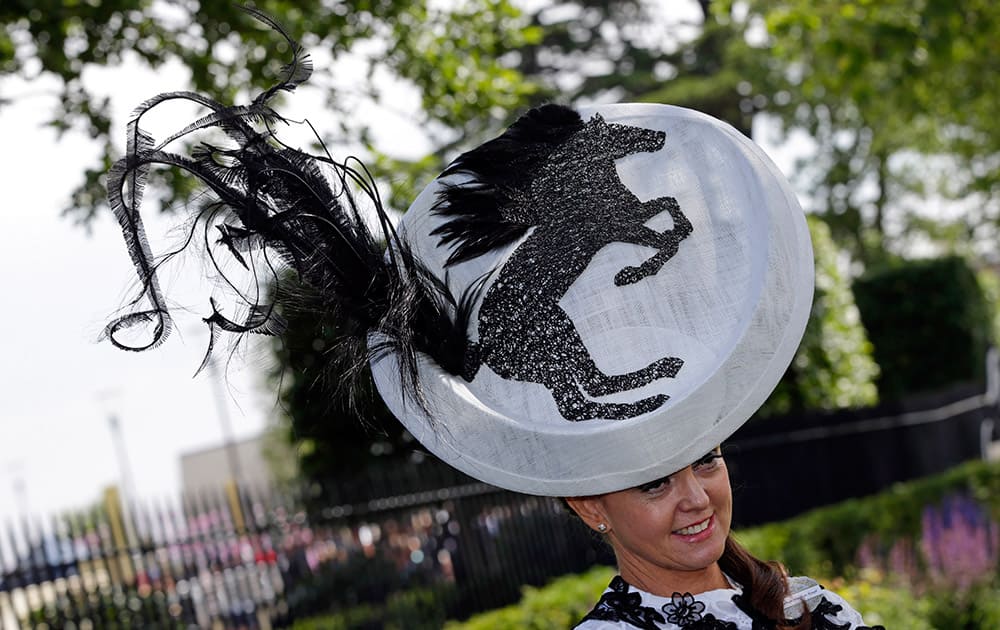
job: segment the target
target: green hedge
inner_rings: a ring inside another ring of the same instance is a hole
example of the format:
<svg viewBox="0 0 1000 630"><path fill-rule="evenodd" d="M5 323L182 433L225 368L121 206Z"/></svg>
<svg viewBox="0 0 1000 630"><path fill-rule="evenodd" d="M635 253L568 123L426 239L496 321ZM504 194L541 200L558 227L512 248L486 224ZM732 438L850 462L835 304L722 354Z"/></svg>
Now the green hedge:
<svg viewBox="0 0 1000 630"><path fill-rule="evenodd" d="M922 518L925 507L940 504L945 498L957 494L969 496L988 509L994 519L1000 519L1000 464L975 461L964 464L942 474L896 485L877 495L856 499L817 509L783 522L765 525L738 533L737 538L758 556L783 562L793 573L853 576L857 554L866 538L875 537L887 542L903 538L918 539L922 530Z"/></svg>
<svg viewBox="0 0 1000 630"><path fill-rule="evenodd" d="M863 614L868 624L884 624L887 628L929 628L937 630L997 630L1000 626L1000 567L994 566L987 578L966 589L927 575L926 567L915 567L914 572L924 576L917 579L907 575L887 576L881 572L861 569L856 564L863 545L875 545L884 550L892 548L896 542L906 542L914 553L923 533L923 519L927 508L939 509L958 496L978 506L995 521L1000 521L1000 462L969 462L940 475L896 485L880 494L814 510L788 521L766 525L741 532L737 537L758 556L780 560L792 573L819 576L846 576L847 582L833 587ZM922 558L916 554L912 557L919 562Z"/></svg>
<svg viewBox="0 0 1000 630"><path fill-rule="evenodd" d="M878 385L880 399L895 400L909 394L944 388L957 382L983 381L985 353L992 337L991 315L976 277L964 259L956 256L939 259L912 261L903 266L883 269L867 274L854 283L854 293L864 326L873 345L875 359L881 369Z"/></svg>
<svg viewBox="0 0 1000 630"><path fill-rule="evenodd" d="M347 608L337 612L296 621L291 629L296 630L365 630L377 628L387 630L438 630L445 621L447 605L454 592L453 586L448 585L432 588L418 588L399 591L390 595L383 605L371 604L364 604Z"/></svg>
<svg viewBox="0 0 1000 630"><path fill-rule="evenodd" d="M804 410L834 409L873 406L879 401L875 381L880 370L873 357L873 348L861 323L850 284L840 268L840 252L831 237L829 227L819 219L809 215L808 224L813 243L816 283L810 317L802 340L791 364L776 388L756 416L760 418Z"/></svg>
<svg viewBox="0 0 1000 630"><path fill-rule="evenodd" d="M554 580L542 588L524 587L522 600L517 604L477 615L464 622L450 622L444 626L444 630L550 630L562 628L571 628L588 613L608 585L615 573L610 567L596 567L583 574L566 576Z"/></svg>
<svg viewBox="0 0 1000 630"><path fill-rule="evenodd" d="M880 572L859 570L855 563L861 544L874 535L885 540L920 537L924 509L957 494L970 497L986 508L994 519L1000 519L1000 463L971 462L940 475L897 485L880 494L819 509L783 522L741 531L736 537L760 557L781 561L794 574L808 574L824 581L826 586L842 595L864 615L867 623L911 630L1000 629L1000 588L996 579L967 591L917 589L891 582ZM588 612L613 576L614 570L600 566L584 574L559 578L542 588L524 588L524 596L518 604L474 616L466 622L448 622L446 630L568 629ZM840 575L847 577L829 580L823 578Z"/></svg>

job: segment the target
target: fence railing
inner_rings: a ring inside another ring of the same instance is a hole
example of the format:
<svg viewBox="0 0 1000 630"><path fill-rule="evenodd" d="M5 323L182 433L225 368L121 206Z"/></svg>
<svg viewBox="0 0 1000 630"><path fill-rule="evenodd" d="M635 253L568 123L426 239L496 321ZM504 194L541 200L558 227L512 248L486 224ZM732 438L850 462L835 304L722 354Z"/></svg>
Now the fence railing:
<svg viewBox="0 0 1000 630"><path fill-rule="evenodd" d="M989 381L985 389L979 384L957 385L945 391L926 394L869 408L794 415L748 423L727 442L726 457L734 488L734 523L745 526L787 518L814 507L875 493L895 483L938 473L965 461L987 456L997 426L998 400L995 353L991 351L988 367Z"/></svg>
<svg viewBox="0 0 1000 630"><path fill-rule="evenodd" d="M381 627L379 611L399 593L417 593L410 598L396 597L396 607L413 606L418 615L457 618L517 600L521 584L541 584L553 576L582 570L600 559L591 535L573 524L557 500L514 494L474 481L433 461L379 473L366 480L368 487L381 487L383 495L363 501L336 502L337 493L363 492L363 485L344 484L318 497L309 492L258 492L233 486L219 492L187 496L177 502L123 504L113 491L95 509L45 520L8 522L0 546L0 628L147 628L281 628L304 616L339 610L367 610L371 627ZM427 488L414 490L414 479ZM392 487L409 489L402 493L391 492Z"/></svg>

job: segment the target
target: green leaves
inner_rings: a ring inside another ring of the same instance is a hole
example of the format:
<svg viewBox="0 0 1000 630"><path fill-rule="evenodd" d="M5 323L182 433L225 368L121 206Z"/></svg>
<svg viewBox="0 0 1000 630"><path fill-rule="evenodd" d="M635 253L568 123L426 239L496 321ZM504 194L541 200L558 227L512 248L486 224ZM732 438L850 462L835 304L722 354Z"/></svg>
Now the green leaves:
<svg viewBox="0 0 1000 630"><path fill-rule="evenodd" d="M519 70L519 50L539 44L543 31L508 0L469 0L447 10L402 0L369 0L303 9L300 4L281 0L264 0L256 7L276 19L309 50L330 54L334 62L347 55L368 63L370 76L353 86L334 85L325 74L304 89L322 90L333 119L341 122L343 134L338 143L365 141L373 118L359 118L342 92L368 94L373 73L386 71L398 81L410 82L422 96L421 110L413 113L419 125L434 128L436 138L458 135L473 143L502 126L508 116L542 97L540 85ZM287 56L280 38L228 1L206 0L194 12L184 3L112 2L35 2L28 8L6 5L0 11L0 74L17 74L29 79L43 74L59 77L61 90L50 124L63 131L82 129L105 147L100 168L114 160L116 140L108 141L107 104L81 79L88 66L115 66L132 54L154 69L174 60L190 70L191 89L223 102L237 102L270 86ZM75 192L70 213L85 223L103 206L104 191L94 169ZM401 183L407 191L430 177L417 166L437 167L454 146L437 139L436 159L415 161L405 170L416 179ZM174 174L160 179L168 194L164 208L187 201L184 179Z"/></svg>
<svg viewBox="0 0 1000 630"><path fill-rule="evenodd" d="M910 221L914 209L902 202L912 196L924 201L941 192L951 198L965 197L1000 184L1000 122L995 115L994 96L1000 88L1000 12L985 0L864 1L860 2L784 0L777 2L755 2L753 8L766 25L771 54L780 62L772 66L768 80L775 86L786 80L791 96L786 106L773 108L787 127L805 129L816 141L817 155L803 172L806 188L817 191L811 202L836 228L835 235L863 261L872 261L886 244L900 253L913 233L925 235L926 223ZM930 182L917 182L907 177L913 156L921 156ZM968 224L1000 221L1000 211L994 200L980 217L968 217ZM962 184L942 191L933 180L945 179ZM936 241L953 248L956 241Z"/></svg>
<svg viewBox="0 0 1000 630"><path fill-rule="evenodd" d="M849 281L841 267L840 253L831 238L829 228L820 220L810 216L809 226L812 237L816 270L816 286L811 315L802 341L789 369L758 415L765 416L809 409L836 409L874 405L879 400L875 381L880 371L873 357L873 347L862 325Z"/></svg>
<svg viewBox="0 0 1000 630"><path fill-rule="evenodd" d="M537 29L527 29L527 19L506 0L490 0L482 3L468 3L453 12L429 10L422 4L416 3L392 25L392 46L386 58L387 64L402 78L412 81L423 96L423 110L427 117L454 127L463 127L484 117L497 119L496 112L506 112L523 107L539 88L511 66L514 57L504 57L539 39Z"/></svg>

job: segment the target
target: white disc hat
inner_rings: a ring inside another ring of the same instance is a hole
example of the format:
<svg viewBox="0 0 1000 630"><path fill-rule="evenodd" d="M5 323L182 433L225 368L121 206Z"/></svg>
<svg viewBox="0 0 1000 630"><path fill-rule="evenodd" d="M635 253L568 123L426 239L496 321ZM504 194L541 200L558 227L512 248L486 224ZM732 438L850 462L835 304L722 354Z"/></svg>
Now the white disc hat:
<svg viewBox="0 0 1000 630"><path fill-rule="evenodd" d="M375 383L390 409L423 445L447 463L488 483L526 493L555 496L593 495L640 485L684 468L729 437L760 407L782 376L799 344L812 305L813 257L805 218L789 184L761 149L729 125L692 110L665 105L622 104L571 110L548 105L519 120L504 136L464 155L418 196L400 223L400 235L423 264L452 290L473 296L465 374L456 377L422 355L417 363L422 402L402 382L398 357L390 351L371 361Z"/></svg>
<svg viewBox="0 0 1000 630"><path fill-rule="evenodd" d="M548 104L529 111L500 136L460 156L416 200L395 230L370 172L351 157L339 163L327 151L314 156L283 142L274 131L284 119L269 104L275 94L294 91L313 71L307 55L270 17L247 9L285 38L292 56L275 85L245 105L231 106L190 92L163 93L139 105L128 124L126 154L108 172L108 198L140 280L140 293L106 326L104 335L119 348L140 352L160 345L171 331L171 310L156 273L162 263L194 243L236 298L235 304L209 299L207 362L218 334L281 334L286 328L279 302L299 307L298 291L284 292L282 265L310 288L304 300L339 329L331 358L355 376L369 359L376 385L389 408L419 441L447 463L491 484L527 493L561 496L591 495L641 485L684 468L726 439L758 409L780 379L796 350L811 308L814 263L805 218L786 180L758 147L727 124L693 111L664 105L611 105L582 110ZM141 212L144 184L153 164L179 168L201 180L211 196L191 208L183 244L159 260L149 245ZM159 104L181 98L210 111L159 143L140 127L141 119ZM212 140L178 154L169 145L212 131ZM228 259L247 272L248 287L228 276L219 259ZM379 230L374 232L360 212L363 205L376 213Z"/></svg>
<svg viewBox="0 0 1000 630"><path fill-rule="evenodd" d="M442 460L484 481L520 492L560 496L590 495L641 485L684 468L726 439L759 408L782 376L800 341L812 303L813 259L805 218L787 182L759 148L730 126L697 112L663 105L611 105L581 110L549 104L529 111L500 136L462 155L418 197L394 231L370 171L349 159L343 162L294 149L277 138L270 98L305 81L312 69L298 45L289 40L294 56L278 84L245 106L227 106L191 93L164 93L140 105L129 124L127 153L108 173L109 200L139 277L141 293L104 330L111 343L128 350L146 350L161 344L171 329L170 307L156 275L161 263L149 246L140 210L150 165L180 167L201 180L212 194L211 202L190 208L189 235L173 256L201 235L202 253L237 295L235 306L210 298L208 359L219 333L281 334L287 325L276 302L284 293L277 263L293 270L321 311L340 328L335 356L354 373L369 359L376 384L387 405L417 439ZM138 125L146 112L176 98L191 100L212 111L159 144ZM229 145L203 143L185 155L164 148L172 142L214 128L226 134ZM252 281L245 290L223 271L222 256L238 263ZM378 218L380 234L369 229L352 189L366 199Z"/></svg>

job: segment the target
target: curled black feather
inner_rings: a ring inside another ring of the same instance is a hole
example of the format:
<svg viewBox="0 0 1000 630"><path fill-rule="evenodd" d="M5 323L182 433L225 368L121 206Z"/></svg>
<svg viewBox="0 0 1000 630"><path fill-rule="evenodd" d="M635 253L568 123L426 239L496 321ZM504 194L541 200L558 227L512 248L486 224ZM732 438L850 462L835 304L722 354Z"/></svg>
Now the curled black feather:
<svg viewBox="0 0 1000 630"><path fill-rule="evenodd" d="M220 333L278 335L285 327L272 296L285 294L277 267L287 266L322 299L321 311L335 317L344 336L337 347L352 351L342 362L358 370L373 356L390 350L399 358L401 383L422 403L417 373L417 353L426 354L446 371L459 375L466 371L469 320L480 285L465 290L458 298L417 260L406 243L397 236L370 172L357 160L334 161L329 155L311 155L283 144L274 131L274 124L285 121L268 104L277 92L292 91L313 72L301 47L270 18L253 9L245 9L284 36L292 52L292 61L283 68L280 81L246 105L228 106L189 91L161 94L140 105L129 124L126 155L108 173L109 203L121 227L127 247L141 283L141 294L129 305L139 309L113 320L103 333L114 345L127 350L145 350L160 345L170 331L171 317L157 279L158 262L149 246L140 214L142 194L151 165L175 166L197 177L215 199L194 214L194 224L203 226L204 250L214 268L238 293L244 316L225 316L213 298L205 322L211 332L204 368ZM143 115L161 103L176 99L188 100L208 109L208 113L158 144L138 126ZM213 241L259 280L249 291L237 288L225 275L211 248ZM187 156L167 150L169 143L209 129L219 129L228 137L229 145L199 144ZM150 341L131 346L119 338L125 328L152 325ZM375 212L379 229L373 234L361 216L367 206ZM387 341L367 347L366 341L371 331L381 332ZM262 283L277 285L273 292L261 289ZM351 190L360 190L363 206Z"/></svg>

